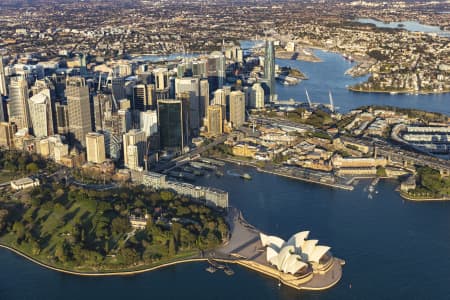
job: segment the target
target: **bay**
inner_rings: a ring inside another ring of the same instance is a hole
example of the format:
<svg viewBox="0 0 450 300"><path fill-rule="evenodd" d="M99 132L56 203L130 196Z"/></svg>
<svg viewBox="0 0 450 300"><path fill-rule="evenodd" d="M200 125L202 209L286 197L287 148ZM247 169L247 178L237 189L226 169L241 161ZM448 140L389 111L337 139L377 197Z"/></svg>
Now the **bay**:
<svg viewBox="0 0 450 300"><path fill-rule="evenodd" d="M317 292L298 291L283 286L279 288L276 281L240 267L232 266L236 273L232 276L227 276L221 272L210 274L203 270L208 266L204 263L185 264L135 276L111 278L84 278L61 274L44 269L4 250L0 250L0 299L96 299L100 298L121 299L128 297L144 297L160 299L379 299L446 299L450 298L449 275L450 262L447 258L450 251L450 203L441 202L431 203L415 203L402 200L394 190L398 183L392 181L380 182L373 199L369 199L365 189L370 182L361 182L353 192L337 190L257 172L253 169L228 165L227 169L250 173L253 180L247 181L235 176L227 175L219 178L212 175L199 179L197 184L229 189L231 205L240 208L248 221L265 232L287 238L293 233L302 230L311 230L310 238L318 238L321 244L331 245L333 254L347 261L343 271L343 278L336 286L327 291Z"/></svg>

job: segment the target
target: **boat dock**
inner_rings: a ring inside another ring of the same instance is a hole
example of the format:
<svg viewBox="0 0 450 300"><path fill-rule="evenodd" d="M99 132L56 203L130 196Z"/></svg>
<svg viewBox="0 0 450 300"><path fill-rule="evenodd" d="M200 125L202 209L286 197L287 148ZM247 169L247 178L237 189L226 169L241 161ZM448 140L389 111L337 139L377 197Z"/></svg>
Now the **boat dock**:
<svg viewBox="0 0 450 300"><path fill-rule="evenodd" d="M220 263L212 258L208 258L207 262L211 265L205 270L211 273L215 273L218 270L223 270L225 274L229 276L234 275L234 271L227 265L224 265Z"/></svg>

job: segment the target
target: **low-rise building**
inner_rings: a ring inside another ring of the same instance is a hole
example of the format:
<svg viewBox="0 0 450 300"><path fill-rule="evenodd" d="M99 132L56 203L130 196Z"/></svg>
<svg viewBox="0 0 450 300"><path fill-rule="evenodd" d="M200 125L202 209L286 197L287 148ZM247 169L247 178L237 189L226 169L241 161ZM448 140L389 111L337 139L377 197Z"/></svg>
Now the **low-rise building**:
<svg viewBox="0 0 450 300"><path fill-rule="evenodd" d="M132 214L129 216L129 220L131 224L132 228L139 229L144 229L146 228L148 219L152 217L148 214L144 214L146 215L143 217L136 216Z"/></svg>
<svg viewBox="0 0 450 300"><path fill-rule="evenodd" d="M255 156L258 151L257 147L255 146L250 145L246 143L241 143L234 146L233 145L232 151L233 155L237 156L250 157L252 158L255 157Z"/></svg>
<svg viewBox="0 0 450 300"><path fill-rule="evenodd" d="M27 177L11 181L11 183L10 184L12 189L17 190L21 190L29 188L32 188L40 185L40 183L38 179Z"/></svg>

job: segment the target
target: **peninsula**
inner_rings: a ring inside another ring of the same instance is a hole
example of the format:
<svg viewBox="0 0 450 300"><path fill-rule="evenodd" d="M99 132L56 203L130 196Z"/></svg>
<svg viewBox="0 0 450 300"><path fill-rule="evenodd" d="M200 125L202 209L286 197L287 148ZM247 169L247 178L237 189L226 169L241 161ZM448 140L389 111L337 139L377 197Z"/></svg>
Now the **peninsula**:
<svg viewBox="0 0 450 300"><path fill-rule="evenodd" d="M245 221L240 212L233 208L208 207L197 201L169 190L154 190L141 185L127 186L112 186L102 190L63 184L50 177L41 177L38 184L28 187L16 188L20 181L11 181L11 188L4 188L0 201L0 247L7 249L43 267L68 274L83 276L120 276L137 274L181 263L207 261L211 264L209 270L224 268L221 263L237 264L277 279L286 285L297 289L320 290L332 287L341 279L343 261L332 256L329 247L316 245L318 240L306 240L310 232L302 232L285 243L274 243L282 239L265 236ZM281 264L282 255L294 255L285 251L292 248L297 254ZM278 264L273 257L273 249L278 249L280 258ZM29 163L44 164L35 156L36 161ZM12 159L3 157L3 165ZM226 272L231 274L232 270L227 267ZM25 161L33 159L25 156Z"/></svg>

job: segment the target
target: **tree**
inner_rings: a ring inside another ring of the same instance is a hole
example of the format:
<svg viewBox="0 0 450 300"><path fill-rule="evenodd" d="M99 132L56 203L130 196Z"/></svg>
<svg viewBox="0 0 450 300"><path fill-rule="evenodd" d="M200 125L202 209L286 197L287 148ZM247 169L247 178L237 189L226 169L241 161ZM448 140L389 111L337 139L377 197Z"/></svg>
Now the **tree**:
<svg viewBox="0 0 450 300"><path fill-rule="evenodd" d="M173 199L174 195L172 192L168 191L161 191L160 194L162 200L165 201L169 201Z"/></svg>
<svg viewBox="0 0 450 300"><path fill-rule="evenodd" d="M33 255L39 255L41 251L41 248L39 244L36 240L32 239L30 242L31 247Z"/></svg>
<svg viewBox="0 0 450 300"><path fill-rule="evenodd" d="M22 240L25 234L25 228L23 224L21 222L17 221L16 221L13 226L13 231L16 235L18 240Z"/></svg>
<svg viewBox="0 0 450 300"><path fill-rule="evenodd" d="M6 227L7 221L9 213L9 211L5 209L1 209L0 212L0 234Z"/></svg>
<svg viewBox="0 0 450 300"><path fill-rule="evenodd" d="M27 163L26 168L27 172L33 173L37 173L39 171L39 167L38 166L35 162L32 162L28 164Z"/></svg>
<svg viewBox="0 0 450 300"><path fill-rule="evenodd" d="M65 240L58 242L55 247L55 251L54 254L57 259L61 262L64 263L68 261L69 259L69 247L70 247Z"/></svg>
<svg viewBox="0 0 450 300"><path fill-rule="evenodd" d="M127 233L130 229L130 224L127 218L121 217L117 217L115 218L114 218L111 224L111 231L116 234L123 234Z"/></svg>
<svg viewBox="0 0 450 300"><path fill-rule="evenodd" d="M129 248L123 248L119 250L118 255L118 259L125 265L130 265L135 263L138 261L139 257L135 249Z"/></svg>
<svg viewBox="0 0 450 300"><path fill-rule="evenodd" d="M168 255L172 257L173 256L176 254L176 245L174 236L172 235L169 240L168 251Z"/></svg>

